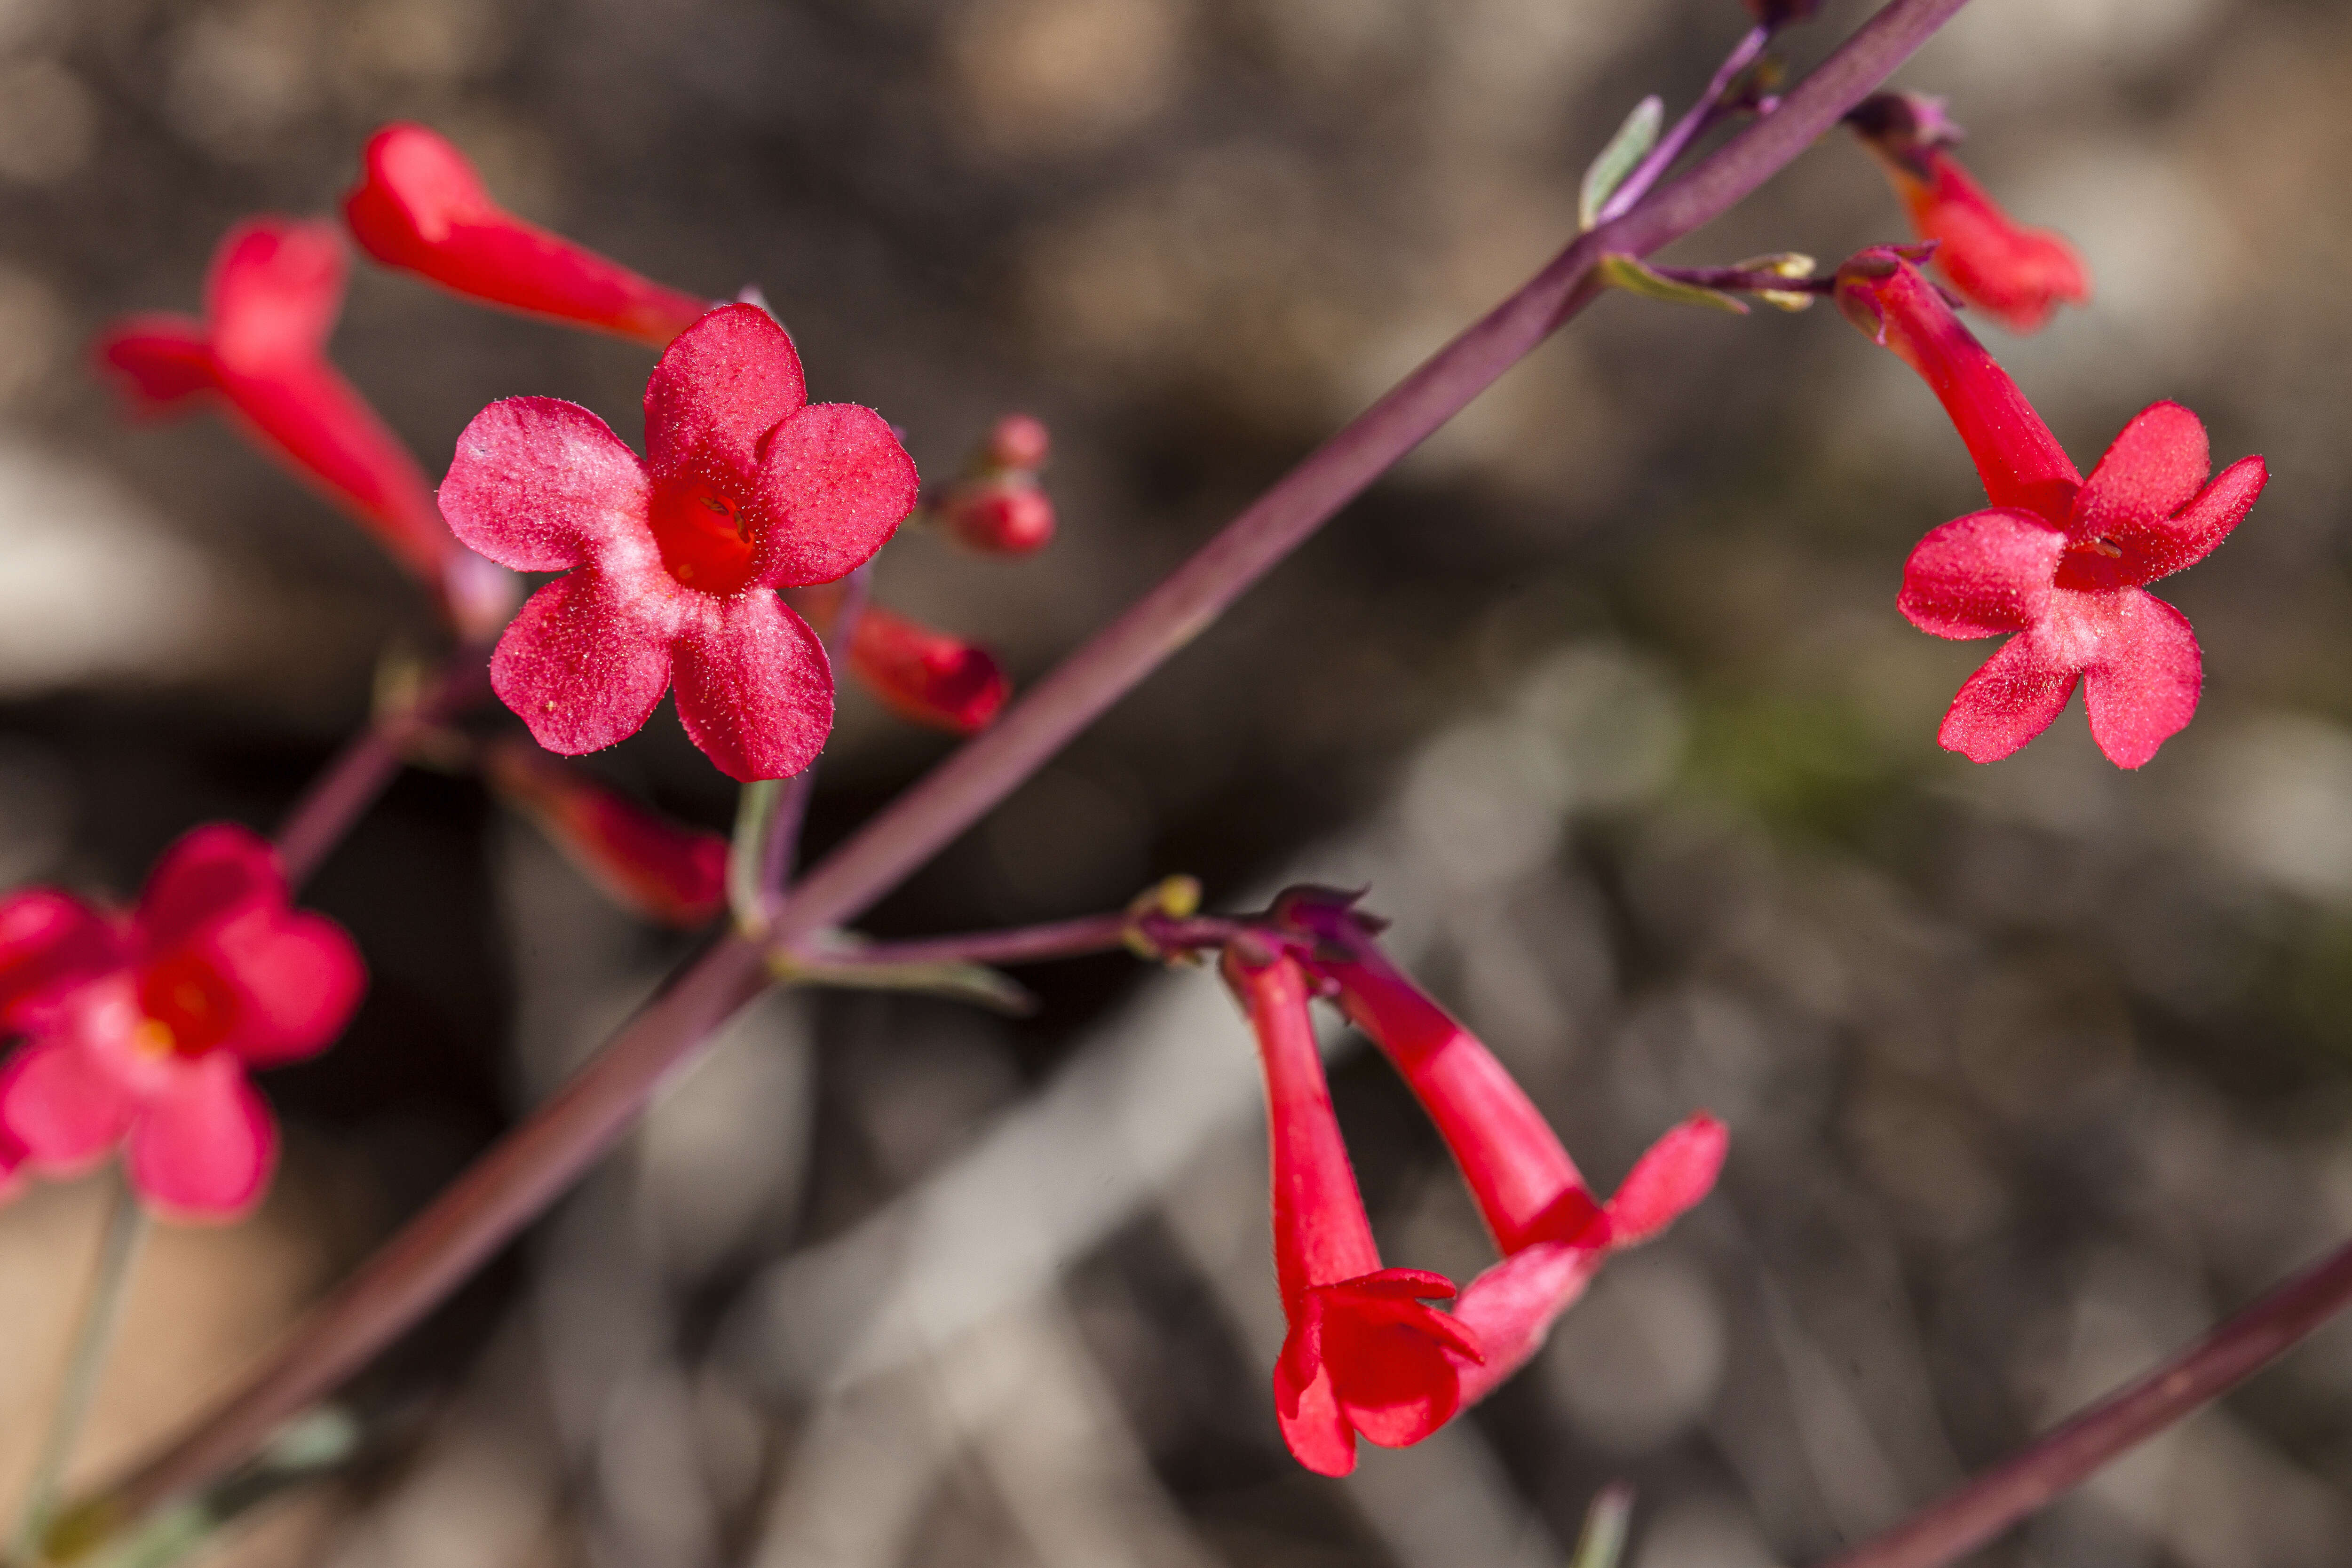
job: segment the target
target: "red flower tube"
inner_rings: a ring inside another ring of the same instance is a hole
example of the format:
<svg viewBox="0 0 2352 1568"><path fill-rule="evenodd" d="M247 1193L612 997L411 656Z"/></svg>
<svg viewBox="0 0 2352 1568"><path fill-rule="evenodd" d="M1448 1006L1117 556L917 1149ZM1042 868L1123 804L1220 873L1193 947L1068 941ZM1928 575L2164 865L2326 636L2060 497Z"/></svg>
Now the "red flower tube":
<svg viewBox="0 0 2352 1568"><path fill-rule="evenodd" d="M860 614L852 635L849 655L852 670L895 713L912 721L962 734L976 732L990 723L1010 696L1010 682L994 658L983 648L869 604Z"/></svg>
<svg viewBox="0 0 2352 1568"><path fill-rule="evenodd" d="M205 320L160 314L127 317L100 336L97 356L118 378L133 408L144 414L174 413L200 396L217 395L254 443L353 517L402 564L425 583L440 585L459 550L435 506L430 488L406 448L325 357L325 344L340 310L349 266L345 247L331 225L264 216L236 226L215 252L205 289Z"/></svg>
<svg viewBox="0 0 2352 1568"><path fill-rule="evenodd" d="M579 770L519 740L492 745L485 759L485 772L497 793L530 816L572 862L614 901L662 923L690 929L709 923L725 907L728 840L717 833L685 826L591 779Z"/></svg>
<svg viewBox="0 0 2352 1568"><path fill-rule="evenodd" d="M1996 204L1948 149L1958 133L1937 100L1912 94L1885 93L1867 100L1846 117L1893 182L1920 238L1939 242L1932 265L1964 299L1990 311L2013 331L2035 331L2060 301L2084 302L2091 294L2087 273L2073 247L2057 233L2019 224Z"/></svg>
<svg viewBox="0 0 2352 1568"><path fill-rule="evenodd" d="M1722 1123L1702 1111L1671 1131L1645 1153L1608 1204L1598 1203L1546 1119L1487 1047L1397 970L1374 941L1375 923L1353 909L1354 895L1303 887L1286 891L1275 905L1274 921L1299 938L1303 963L1314 977L1336 989L1340 1005L1391 1058L1443 1136L1504 1259L1464 1289L1454 1317L1475 1334L1486 1356L1459 1383L1463 1403L1475 1402L1539 1350L1553 1321L1578 1299L1610 1252L1649 1241L1711 1191L1728 1147Z"/></svg>
<svg viewBox="0 0 2352 1568"><path fill-rule="evenodd" d="M2267 479L2262 458L2245 457L2212 480L2207 436L2196 415L2169 401L2150 405L2128 424L2084 481L2021 392L1907 259L1886 247L1851 258L1836 274L1837 300L1851 321L1913 364L1940 398L1970 450L1993 507L1948 522L1927 536L1907 561L1898 607L1916 626L1937 636L1962 639L2016 633L1960 689L1938 732L1939 743L1983 763L2011 754L2050 725L2080 682L2095 740L2117 766L2138 768L2192 718L2202 687L2201 654L2186 617L2143 587L2207 556L2248 512Z"/></svg>
<svg viewBox="0 0 2352 1568"><path fill-rule="evenodd" d="M538 316L614 333L660 348L703 316L710 302L654 282L633 270L506 212L494 204L471 163L451 142L423 125L402 122L379 129L363 150L362 179L345 197L345 220L361 247L383 265L418 274L461 296Z"/></svg>
<svg viewBox="0 0 2352 1568"><path fill-rule="evenodd" d="M1444 1425L1460 1405L1462 1372L1483 1358L1477 1340L1449 1316L1422 1303L1454 1295L1454 1285L1440 1274L1382 1267L1334 1113L1309 1014L1306 978L1296 960L1241 940L1228 947L1222 972L1245 1009L1257 1037L1267 1091L1276 1265L1289 1330L1273 1377L1277 1415L1286 1445L1302 1465L1323 1475L1344 1475L1354 1468L1357 1436L1390 1447L1414 1444Z"/></svg>
<svg viewBox="0 0 2352 1568"><path fill-rule="evenodd" d="M46 1175L72 1175L125 1147L130 1181L150 1206L188 1220L226 1220L249 1210L265 1190L278 1148L275 1121L247 1077L252 1069L306 1058L324 1049L346 1024L364 988L364 969L348 936L331 920L291 909L274 848L244 828L215 824L186 834L159 861L134 910L119 914L50 889L31 889L0 901L0 1027L26 1042L0 1072L0 1143L18 1152L24 1168Z"/></svg>
<svg viewBox="0 0 2352 1568"><path fill-rule="evenodd" d="M536 592L502 636L491 661L492 687L548 750L575 755L606 747L637 731L675 679L679 716L689 736L722 771L740 781L792 776L817 754L832 727L834 676L821 639L772 590L838 580L874 554L912 509L919 489L914 467L883 419L862 405L806 404L802 363L786 332L757 307L732 304L710 312L666 350L647 384L644 460L585 408L548 397L509 398L482 411L461 435L439 500L458 538L493 561L518 570L568 573Z"/></svg>

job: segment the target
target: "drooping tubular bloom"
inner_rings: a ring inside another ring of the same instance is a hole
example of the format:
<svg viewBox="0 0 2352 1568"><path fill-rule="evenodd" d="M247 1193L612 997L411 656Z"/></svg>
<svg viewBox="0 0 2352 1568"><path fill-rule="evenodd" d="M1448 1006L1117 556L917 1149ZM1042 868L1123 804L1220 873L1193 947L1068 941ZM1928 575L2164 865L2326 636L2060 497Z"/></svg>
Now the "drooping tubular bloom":
<svg viewBox="0 0 2352 1568"><path fill-rule="evenodd" d="M243 827L211 824L186 834L158 862L135 909L115 912L51 889L26 889L0 901L0 1027L24 1042L0 1073L0 1142L21 1151L23 1166L37 1174L71 1175L125 1148L129 1179L149 1206L184 1219L226 1220L257 1203L275 1162L278 1133L269 1110L247 1079L250 1070L303 1059L321 1052L343 1028L364 990L364 968L347 933L326 917L291 909L275 849Z"/></svg>
<svg viewBox="0 0 2352 1568"><path fill-rule="evenodd" d="M542 396L509 399L485 408L460 436L439 503L459 538L487 557L517 570L569 574L538 590L503 634L491 661L493 689L548 750L575 755L609 746L638 731L675 679L678 713L690 738L730 776L745 781L793 775L818 752L832 727L834 675L820 638L772 590L835 581L875 554L913 507L919 489L914 466L884 420L862 405L807 404L801 362L786 332L756 306L716 309L670 343L648 382L645 403L647 455L642 460L598 418L579 405Z"/></svg>
<svg viewBox="0 0 2352 1568"><path fill-rule="evenodd" d="M345 197L345 219L361 247L383 265L418 274L461 296L552 320L600 330L661 347L704 315L710 303L660 284L563 237L517 218L496 205L470 162L450 142L423 125L402 122L376 131L363 151L362 179Z"/></svg>
<svg viewBox="0 0 2352 1568"><path fill-rule="evenodd" d="M1991 312L2014 332L2035 331L2061 301L2081 303L2090 297L2089 275L2073 247L2057 233L2021 225L2001 209L1949 150L1958 132L1943 112L1940 100L1906 93L1881 93L1864 100L1846 119L1888 174L1921 239L1939 242L1932 265L1965 300Z"/></svg>
<svg viewBox="0 0 2352 1568"><path fill-rule="evenodd" d="M1885 247L1853 258L1836 274L1837 300L1849 320L1912 364L1942 401L1977 466L1992 506L1932 531L1907 561L1898 607L1919 628L1950 639L2015 634L1960 689L1937 735L1940 744L1984 763L2015 752L2053 721L2080 681L2094 738L2117 766L2138 768L2192 718L2202 687L2201 653L2186 617L2144 587L2207 556L2249 511L2267 479L2262 458L2245 457L2211 479L2208 437L2195 414L2169 401L2152 404L2127 424L2085 481L2016 386L1908 260Z"/></svg>
<svg viewBox="0 0 2352 1568"><path fill-rule="evenodd" d="M1293 957L1250 945L1245 939L1227 947L1223 974L1244 1006L1257 1038L1267 1092L1276 1265L1289 1330L1273 1376L1276 1414L1286 1442L1300 1463L1322 1475L1345 1475L1355 1464L1357 1436L1394 1447L1415 1443L1442 1426L1460 1406L1462 1373L1483 1359L1478 1341L1452 1317L1423 1303L1454 1295L1454 1285L1440 1274L1382 1267L1332 1106L1309 1014L1306 976Z"/></svg>
<svg viewBox="0 0 2352 1568"><path fill-rule="evenodd" d="M578 868L615 901L662 923L690 929L709 923L725 905L728 839L716 833L681 825L614 790L517 737L490 746L484 758L485 773L499 795L530 816Z"/></svg>
<svg viewBox="0 0 2352 1568"><path fill-rule="evenodd" d="M405 447L326 358L325 346L340 311L349 266L346 247L332 225L267 216L239 224L216 250L206 283L205 320L159 313L126 317L101 335L95 352L137 409L147 414L176 413L215 396L256 445L354 517L404 567L429 584L441 585L462 552L442 521L426 479Z"/></svg>
<svg viewBox="0 0 2352 1568"><path fill-rule="evenodd" d="M869 604L862 610L852 631L849 657L853 671L891 710L910 721L961 734L973 733L991 723L1010 694L1010 680L989 650Z"/></svg>
<svg viewBox="0 0 2352 1568"><path fill-rule="evenodd" d="M1453 1316L1476 1336L1485 1359L1461 1374L1461 1400L1472 1404L1507 1379L1540 1349L1553 1323L1581 1294L1610 1253L1650 1241L1711 1191L1728 1149L1723 1123L1701 1111L1670 1131L1640 1159L1610 1201L1598 1202L1547 1120L1489 1049L1394 966L1376 941L1378 922L1355 909L1357 895L1312 887L1289 889L1274 905L1275 923L1298 939L1300 960L1313 978L1335 989L1340 1006L1393 1063L1444 1140L1503 1259L1463 1289Z"/></svg>

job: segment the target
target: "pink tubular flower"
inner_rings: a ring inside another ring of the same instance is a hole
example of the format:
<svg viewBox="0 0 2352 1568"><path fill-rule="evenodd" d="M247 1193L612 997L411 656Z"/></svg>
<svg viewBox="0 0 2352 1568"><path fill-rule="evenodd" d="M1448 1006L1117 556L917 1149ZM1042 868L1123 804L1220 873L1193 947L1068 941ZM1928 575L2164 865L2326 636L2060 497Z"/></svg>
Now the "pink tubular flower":
<svg viewBox="0 0 2352 1568"><path fill-rule="evenodd" d="M493 688L548 750L577 755L613 744L639 730L675 678L679 715L689 736L722 771L741 781L792 776L817 753L832 727L833 674L820 638L772 590L833 581L854 570L885 543L918 498L915 468L882 418L857 405L807 405L800 360L784 331L755 306L731 305L713 310L671 342L649 380L645 400L647 457L642 460L595 416L572 404L541 396L503 400L478 414L461 436L439 501L458 538L490 559L519 570L569 573L537 591L506 631L492 658Z"/></svg>
<svg viewBox="0 0 2352 1568"><path fill-rule="evenodd" d="M618 264L503 211L492 201L470 162L447 140L420 124L394 123L378 130L364 148L362 178L345 197L345 219L361 247L383 265L420 274L461 296L663 346L705 314L709 302L656 283Z"/></svg>
<svg viewBox="0 0 2352 1568"><path fill-rule="evenodd" d="M852 635L849 657L853 671L891 710L910 721L962 734L975 732L991 723L1010 695L1010 682L994 658L984 648L935 630L870 604L860 614Z"/></svg>
<svg viewBox="0 0 2352 1568"><path fill-rule="evenodd" d="M1477 1340L1451 1317L1422 1303L1454 1295L1453 1283L1433 1272L1382 1268L1332 1107L1312 1026L1305 975L1292 957L1261 949L1244 952L1246 939L1227 947L1223 975L1246 1009L1259 1043L1268 1097L1276 1263L1289 1330L1273 1377L1277 1415L1286 1442L1300 1463L1322 1475L1345 1475L1354 1468L1357 1436L1391 1447L1416 1443L1444 1425L1462 1404L1462 1373L1483 1358Z"/></svg>
<svg viewBox="0 0 2352 1568"><path fill-rule="evenodd" d="M2021 394L1916 268L1892 249L1875 247L1849 260L1836 274L1837 300L1849 319L1912 364L1944 403L1977 465L1993 508L1957 519L1930 532L1907 561L1898 607L1916 626L1937 636L1962 639L2016 633L1960 689L1938 733L1939 743L1982 763L2012 754L2050 725L2080 681L2095 740L2117 766L2138 768L2192 718L2202 687L2201 654L2186 617L2143 587L2207 556L2248 512L2267 480L2263 459L2248 456L2211 479L2207 434L2195 415L2171 402L2154 403L2126 426L2085 482Z"/></svg>
<svg viewBox="0 0 2352 1568"><path fill-rule="evenodd" d="M493 745L485 756L485 771L496 792L529 815L572 862L617 902L660 922L688 929L709 923L725 905L728 840L718 834L680 825L588 777L520 739Z"/></svg>
<svg viewBox="0 0 2352 1568"><path fill-rule="evenodd" d="M1937 100L1904 93L1882 93L1865 100L1846 117L1886 172L1922 239L1940 242L1932 264L1962 298L1995 314L2011 331L2035 331L2060 301L2084 302L2090 295L2089 278L2078 256L2061 235L2019 224L1999 206L1948 150L1958 133Z"/></svg>
<svg viewBox="0 0 2352 1568"><path fill-rule="evenodd" d="M1397 970L1373 939L1378 923L1354 910L1354 894L1300 887L1276 900L1275 921L1302 940L1302 962L1313 976L1336 989L1340 1005L1387 1055L1439 1129L1504 1258L1463 1290L1453 1316L1477 1337L1485 1360L1463 1372L1459 1391L1465 1405L1484 1396L1539 1351L1554 1321L1577 1300L1610 1253L1652 1240L1712 1189L1728 1148L1722 1123L1701 1111L1672 1130L1643 1155L1608 1204L1599 1204L1544 1117L1488 1048Z"/></svg>
<svg viewBox="0 0 2352 1568"><path fill-rule="evenodd" d="M430 489L408 451L325 357L325 343L339 313L348 269L347 251L331 225L262 216L233 228L216 251L205 289L205 320L161 313L128 317L104 332L95 350L137 410L149 414L176 413L204 395L217 396L254 442L355 518L406 568L427 584L441 584L458 552L434 503Z"/></svg>
<svg viewBox="0 0 2352 1568"><path fill-rule="evenodd" d="M127 1145L129 1178L151 1206L189 1219L225 1220L247 1212L261 1196L276 1157L277 1131L269 1110L247 1079L249 1069L304 1059L325 1048L348 1021L364 987L364 969L347 934L327 918L291 910L274 848L242 827L214 824L185 834L159 861L135 910L122 915L48 889L27 889L0 902L0 1027L26 1041L0 1074L0 1142L21 1151L26 1168L47 1175L73 1174Z"/></svg>

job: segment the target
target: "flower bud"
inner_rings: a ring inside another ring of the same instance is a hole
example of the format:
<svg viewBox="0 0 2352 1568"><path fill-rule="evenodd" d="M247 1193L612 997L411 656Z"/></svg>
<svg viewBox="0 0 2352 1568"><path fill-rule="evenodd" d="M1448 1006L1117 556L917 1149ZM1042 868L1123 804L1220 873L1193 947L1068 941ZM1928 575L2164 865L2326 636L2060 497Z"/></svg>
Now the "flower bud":
<svg viewBox="0 0 2352 1568"><path fill-rule="evenodd" d="M615 901L656 921L683 928L699 927L714 918L724 905L728 841L717 833L685 826L604 785L530 744L513 742L492 746L485 756L486 776L499 795L530 816L571 862Z"/></svg>
<svg viewBox="0 0 2352 1568"><path fill-rule="evenodd" d="M992 553L1020 554L1035 552L1052 540L1057 521L1051 499L1025 472L958 482L944 493L933 509L937 521L951 536L970 548Z"/></svg>
<svg viewBox="0 0 2352 1568"><path fill-rule="evenodd" d="M447 140L422 125L402 122L379 129L365 147L362 179L346 196L344 215L361 247L385 266L419 274L466 298L635 339L660 348L709 310L710 302L654 282L627 268L505 212L493 202L471 163Z"/></svg>
<svg viewBox="0 0 2352 1568"><path fill-rule="evenodd" d="M869 604L858 617L849 653L852 669L888 709L912 721L966 734L974 732L990 723L1010 695L1010 682L989 651Z"/></svg>

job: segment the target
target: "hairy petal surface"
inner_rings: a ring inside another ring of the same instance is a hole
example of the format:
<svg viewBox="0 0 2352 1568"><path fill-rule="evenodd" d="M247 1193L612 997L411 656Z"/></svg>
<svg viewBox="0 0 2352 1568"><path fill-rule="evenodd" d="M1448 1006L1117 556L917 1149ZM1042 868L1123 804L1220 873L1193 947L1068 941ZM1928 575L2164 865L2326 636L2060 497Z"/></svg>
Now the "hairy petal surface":
<svg viewBox="0 0 2352 1568"><path fill-rule="evenodd" d="M549 397L517 397L488 405L462 432L438 497L441 510L459 540L492 561L522 571L561 571L581 565L611 540L646 536L648 485L643 463L602 419L580 405Z"/></svg>
<svg viewBox="0 0 2352 1568"><path fill-rule="evenodd" d="M647 463L657 480L746 481L755 473L761 439L805 404L805 385L801 361L788 335L765 311L746 303L715 309L677 337L666 350L647 384L645 403Z"/></svg>
<svg viewBox="0 0 2352 1568"><path fill-rule="evenodd" d="M757 588L724 600L711 600L705 614L683 631L675 646L677 711L690 739L725 773L740 781L789 777L802 771L822 748L833 726L834 684L829 660L816 633L771 591Z"/></svg>
<svg viewBox="0 0 2352 1568"><path fill-rule="evenodd" d="M1938 743L1978 763L1990 763L2012 754L2048 727L2063 710L2074 687L2079 667L2059 660L2038 633L2030 631L2012 637L1962 686L1938 731Z"/></svg>
<svg viewBox="0 0 2352 1568"><path fill-rule="evenodd" d="M2111 536L2118 529L2158 527L2195 499L2210 473L2210 450L2206 431L2198 416L2179 404L2159 400L2135 416L2113 441L2077 495L2068 532L2078 539Z"/></svg>
<svg viewBox="0 0 2352 1568"><path fill-rule="evenodd" d="M919 483L915 466L887 422L869 408L845 403L807 406L774 428L761 447L755 497L765 520L753 568L758 581L803 586L836 580L863 563L887 542L919 499Z"/></svg>
<svg viewBox="0 0 2352 1568"><path fill-rule="evenodd" d="M1897 607L1916 627L1942 637L1966 639L2026 629L2044 614L2053 575L2066 540L2063 534L2034 512L2012 509L1996 509L1963 516L1936 528L1916 547L1906 565Z"/></svg>
<svg viewBox="0 0 2352 1568"><path fill-rule="evenodd" d="M2092 733L2104 752L2119 767L2138 768L2152 759L2162 743L2192 719L2202 689L2201 654L2188 619L2171 605L2135 588L2106 595L2099 607L2104 624L2097 651L2084 671L2084 698Z"/></svg>
<svg viewBox="0 0 2352 1568"><path fill-rule="evenodd" d="M1714 1116L1700 1112L1668 1131L1641 1157L1607 1205L1609 1244L1613 1247L1636 1246L1652 1239L1709 1194L1716 1183L1728 1151L1728 1129Z"/></svg>
<svg viewBox="0 0 2352 1568"><path fill-rule="evenodd" d="M662 629L614 593L595 567L584 567L535 592L501 638L491 659L492 686L502 701L523 720L542 747L575 756L614 744L640 730L670 683L672 655Z"/></svg>
<svg viewBox="0 0 2352 1568"><path fill-rule="evenodd" d="M2260 456L2251 456L2230 466L2174 516L2146 524L2117 524L2107 534L2122 551L2120 579L2125 585L2139 586L2193 564L2210 553L2247 514L2266 484L2267 466Z"/></svg>

